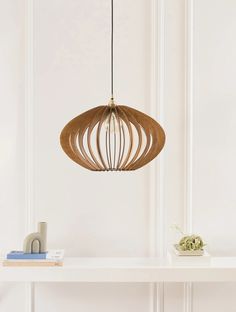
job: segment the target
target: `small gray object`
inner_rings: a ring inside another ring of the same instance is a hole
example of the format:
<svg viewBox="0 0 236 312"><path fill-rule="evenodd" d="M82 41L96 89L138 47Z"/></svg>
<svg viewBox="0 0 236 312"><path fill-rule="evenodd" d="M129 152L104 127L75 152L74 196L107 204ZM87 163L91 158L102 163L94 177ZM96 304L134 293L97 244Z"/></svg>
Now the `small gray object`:
<svg viewBox="0 0 236 312"><path fill-rule="evenodd" d="M23 252L26 253L43 253L47 252L47 223L45 222L39 222L38 225L38 232L32 233L31 233L25 237L23 247Z"/></svg>

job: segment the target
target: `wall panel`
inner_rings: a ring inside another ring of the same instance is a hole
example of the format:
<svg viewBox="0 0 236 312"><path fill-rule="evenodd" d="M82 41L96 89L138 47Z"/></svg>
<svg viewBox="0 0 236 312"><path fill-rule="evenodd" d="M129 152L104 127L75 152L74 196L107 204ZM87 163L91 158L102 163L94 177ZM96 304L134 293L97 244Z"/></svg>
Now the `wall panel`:
<svg viewBox="0 0 236 312"><path fill-rule="evenodd" d="M205 1L194 1L193 56L193 119L192 182L193 231L201 233L206 240L212 255L235 255L236 246L234 238L235 234L235 194L234 183L236 170L235 165L236 148L234 143L236 130L235 115L235 102L236 98L235 79L236 67L235 63L236 45L234 39L236 35L236 8L235 1L213 1L209 0ZM202 285L196 284L194 288L193 311L207 311L212 310L216 312L225 309L229 311L234 311L236 302L233 294L236 290L235 284L206 284Z"/></svg>
<svg viewBox="0 0 236 312"><path fill-rule="evenodd" d="M1 213L0 224L0 239L1 253L8 251L9 248L16 249L22 248L22 237L24 236L26 228L25 199L25 169L24 158L25 154L24 125L24 55L25 51L24 24L24 2L20 0L12 0L10 1L0 1L0 8L0 91L1 96L0 107L0 191L0 209ZM24 310L26 306L25 295L25 285L22 283L15 285L11 283L0 284L0 291L1 295L0 306L1 311L8 312L12 312L20 305Z"/></svg>
<svg viewBox="0 0 236 312"><path fill-rule="evenodd" d="M35 2L34 25L34 127L33 131L34 143L34 199L35 221L44 220L48 222L49 248L65 248L67 256L149 256L149 190L147 186L149 182L149 172L147 168L132 173L96 173L85 170L74 163L64 154L59 144L60 131L70 119L93 106L105 104L109 101L110 71L109 55L110 3L106 1L45 1ZM145 111L150 109L149 87L150 83L150 39L149 4L142 0L138 0L134 5L132 1L115 1L115 95L118 103L130 105ZM144 306L149 310L149 285L135 286L135 293L132 285L112 287L108 285L101 286L72 284L64 286L48 286L36 285L35 297L36 311L40 311L47 306L66 312L68 308L66 303L70 297L70 307L82 305L84 311L91 311L100 293L99 309L103 311L107 309L128 310L127 293L133 292L132 309L142 312ZM61 304L61 291L66 296ZM108 299L106 293L113 299ZM95 298L92 304L90 298ZM115 303L119 299L119 306Z"/></svg>

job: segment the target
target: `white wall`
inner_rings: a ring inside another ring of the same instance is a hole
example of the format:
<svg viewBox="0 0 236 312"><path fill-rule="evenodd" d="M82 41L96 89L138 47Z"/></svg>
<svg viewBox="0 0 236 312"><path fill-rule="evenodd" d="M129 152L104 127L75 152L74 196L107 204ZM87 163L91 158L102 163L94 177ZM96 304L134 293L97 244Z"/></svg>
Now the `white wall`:
<svg viewBox="0 0 236 312"><path fill-rule="evenodd" d="M21 238L24 234L25 226L24 222L25 218L24 199L24 5L22 8L22 1L1 1L0 4L0 90L1 97L0 103L0 208L1 214L0 237L0 245L1 251L10 248L16 249L21 242ZM24 309L26 308L25 297L25 285L1 284L0 289L1 294L0 307L1 311L14 311L18 305Z"/></svg>
<svg viewBox="0 0 236 312"><path fill-rule="evenodd" d="M26 232L34 228L38 220L49 222L49 247L54 248L65 248L68 256L144 256L164 254L175 236L169 229L171 223L176 222L186 229L203 234L213 255L235 255L234 196L235 159L234 134L236 129L234 121L236 93L234 85L235 69L236 2L232 0L129 0L115 1L115 84L117 102L135 107L150 114L161 122L166 130L167 142L161 157L150 165L133 173L95 173L87 171L69 160L59 146L59 135L62 128L70 119L93 106L106 103L109 98L109 1L47 0L10 0L0 2L0 48L1 140L0 183L1 189L0 206L2 214L0 230L0 249L21 248L21 243ZM100 311L202 312L235 311L235 284L162 284L158 285L134 284L52 284L20 285L9 284L0 286L2 294L0 304L1 311L10 312L21 306L20 312L29 312L33 304L36 312L56 310L62 312L69 310Z"/></svg>
<svg viewBox="0 0 236 312"><path fill-rule="evenodd" d="M199 230L207 239L212 254L219 255L235 255L236 251L235 234L235 213L236 201L234 184L236 171L235 163L236 153L235 139L236 135L236 109L235 105L236 95L235 81L236 65L235 61L236 49L235 39L236 33L236 2L231 0L221 1L207 0L207 6L204 0L193 2L193 17L194 21L193 32L193 95L192 108L193 112L192 129L192 150L193 154L192 173L192 206L193 214L192 221L194 230ZM225 309L230 312L235 310L235 297L236 285L232 284L218 285L207 284L203 286L198 284L194 288L194 297L193 301L194 311L221 311Z"/></svg>

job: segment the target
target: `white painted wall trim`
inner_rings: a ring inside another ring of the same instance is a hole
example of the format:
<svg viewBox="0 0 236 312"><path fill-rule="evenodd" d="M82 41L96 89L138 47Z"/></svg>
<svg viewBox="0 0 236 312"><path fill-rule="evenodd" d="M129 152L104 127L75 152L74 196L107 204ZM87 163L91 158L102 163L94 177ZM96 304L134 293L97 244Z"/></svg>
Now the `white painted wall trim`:
<svg viewBox="0 0 236 312"><path fill-rule="evenodd" d="M164 63L165 61L164 56L165 52L164 45L165 47L164 36L165 31L164 22L164 0L159 0L157 1L153 0L151 2L151 71L151 75L150 104L151 102L150 114L161 123L162 127L164 122ZM150 256L156 256L163 257L166 251L165 224L165 212L163 200L164 196L163 188L164 184L164 163L163 154L160 154L157 160L152 162L150 166L150 245ZM164 312L164 283L155 283L150 285L151 289L151 311L156 312Z"/></svg>
<svg viewBox="0 0 236 312"><path fill-rule="evenodd" d="M193 12L193 0L186 0L186 48L186 65L185 63L186 72L185 76L186 82L185 81L186 87L186 125L185 129L186 141L186 162L185 194L186 198L185 209L185 218L184 223L186 232L192 232L192 161L193 139L193 51L194 47L193 40L194 27Z"/></svg>
<svg viewBox="0 0 236 312"><path fill-rule="evenodd" d="M26 232L33 230L33 222L34 218L33 207L33 102L34 66L33 57L34 49L33 28L34 24L33 21L34 11L33 0L26 0L26 14L25 37L25 178L25 188L26 214Z"/></svg>
<svg viewBox="0 0 236 312"><path fill-rule="evenodd" d="M33 187L33 114L34 86L34 61L33 57L34 51L34 0L25 0L25 205L26 209L25 214L25 234L33 231L34 223L34 213L33 206L34 208ZM34 312L34 283L26 283L26 300L27 312Z"/></svg>
<svg viewBox="0 0 236 312"><path fill-rule="evenodd" d="M184 222L185 232L192 233L193 227L193 222L192 195L192 172L193 168L192 164L193 144L193 100L194 96L193 91L193 85L194 55L193 57L194 49L194 0L185 0L185 43L186 47L185 51L185 58L186 62L185 67L186 71L185 76L185 92L186 96L185 103L185 162L186 166L185 173L185 201ZM193 283L184 283L184 312L191 312L193 309Z"/></svg>

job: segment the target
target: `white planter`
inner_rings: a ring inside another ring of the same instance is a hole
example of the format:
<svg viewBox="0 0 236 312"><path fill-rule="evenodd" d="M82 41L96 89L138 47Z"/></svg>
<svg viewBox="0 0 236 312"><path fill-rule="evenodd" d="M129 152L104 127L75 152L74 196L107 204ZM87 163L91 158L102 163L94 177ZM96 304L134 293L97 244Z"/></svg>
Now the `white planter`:
<svg viewBox="0 0 236 312"><path fill-rule="evenodd" d="M199 265L209 265L211 261L211 257L207 251L206 250L192 251L183 251L179 249L177 244L172 246L172 248L168 253L168 257L167 257L170 264L171 265L182 265L186 266Z"/></svg>
<svg viewBox="0 0 236 312"><path fill-rule="evenodd" d="M177 256L202 256L204 255L204 251L203 249L199 250L191 251L184 251L180 249L178 244L176 244L173 246L174 251Z"/></svg>

